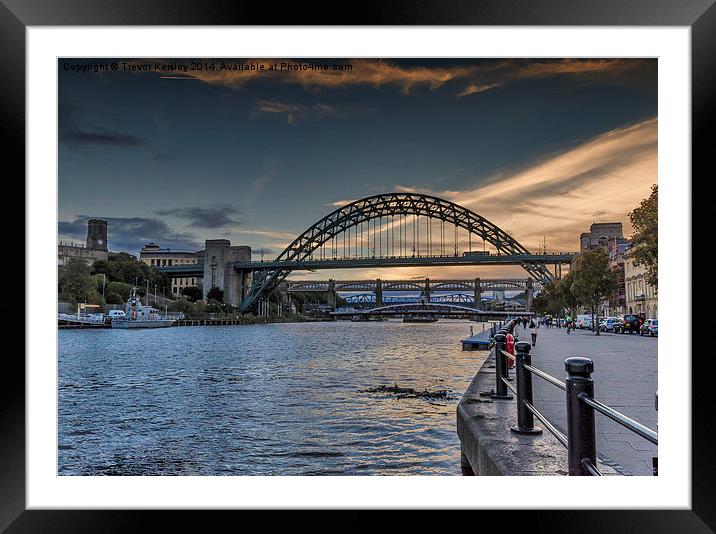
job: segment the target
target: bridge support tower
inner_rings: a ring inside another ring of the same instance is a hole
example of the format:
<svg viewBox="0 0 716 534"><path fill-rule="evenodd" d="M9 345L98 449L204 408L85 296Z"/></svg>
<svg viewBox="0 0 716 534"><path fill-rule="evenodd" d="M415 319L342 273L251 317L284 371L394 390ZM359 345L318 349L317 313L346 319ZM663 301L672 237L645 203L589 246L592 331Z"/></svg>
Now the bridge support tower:
<svg viewBox="0 0 716 534"><path fill-rule="evenodd" d="M528 278L526 281L526 290L525 311L532 311L532 303L534 295L534 284L532 279Z"/></svg>
<svg viewBox="0 0 716 534"><path fill-rule="evenodd" d="M330 279L328 283L328 303L332 312L336 310L336 296L335 283L333 279Z"/></svg>
<svg viewBox="0 0 716 534"><path fill-rule="evenodd" d="M382 283L381 279L377 279L376 281L375 292L375 297L376 307L380 307L383 306L383 296Z"/></svg>
<svg viewBox="0 0 716 534"><path fill-rule="evenodd" d="M478 310L482 310L481 300L481 296L482 292L481 287L481 282L480 278L475 278L474 295L474 307Z"/></svg>
<svg viewBox="0 0 716 534"><path fill-rule="evenodd" d="M203 283L203 298L207 297L208 293L213 287L217 287L223 291L225 303L236 306L240 305L250 283L251 274L247 271L235 270L233 264L238 261L245 262L251 262L251 246L231 246L231 241L224 239L205 240L205 249Z"/></svg>
<svg viewBox="0 0 716 534"><path fill-rule="evenodd" d="M430 279L426 277L424 284L423 295L424 301L426 304L430 303L431 294L430 287Z"/></svg>

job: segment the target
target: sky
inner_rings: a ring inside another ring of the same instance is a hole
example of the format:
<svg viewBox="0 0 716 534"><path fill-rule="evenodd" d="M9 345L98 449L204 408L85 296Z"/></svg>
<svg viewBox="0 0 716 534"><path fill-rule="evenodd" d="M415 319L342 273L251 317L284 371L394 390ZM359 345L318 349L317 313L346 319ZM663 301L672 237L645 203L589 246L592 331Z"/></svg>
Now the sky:
<svg viewBox="0 0 716 534"><path fill-rule="evenodd" d="M59 238L64 241L84 241L88 217L108 219L110 250L135 253L150 240L168 248L200 250L205 239L227 238L235 245L249 245L269 258L277 256L298 234L341 205L366 196L395 191L425 192L456 202L489 219L532 251L546 241L547 251L577 251L579 234L595 222L623 221L626 237L632 233L627 216L657 181L657 61L650 59L146 59L58 60ZM519 267L443 267L300 273L291 275L318 278L476 277L527 276Z"/></svg>

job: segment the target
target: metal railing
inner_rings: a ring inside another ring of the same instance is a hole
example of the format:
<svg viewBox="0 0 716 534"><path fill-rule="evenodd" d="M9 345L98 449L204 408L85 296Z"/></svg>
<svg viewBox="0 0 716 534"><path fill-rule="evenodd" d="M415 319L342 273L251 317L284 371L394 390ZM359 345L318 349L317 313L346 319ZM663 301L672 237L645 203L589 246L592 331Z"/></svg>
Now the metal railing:
<svg viewBox="0 0 716 534"><path fill-rule="evenodd" d="M515 342L515 355L507 351L507 336L513 333L516 322L510 321L494 334L495 371L496 377L495 389L481 394L496 399L510 400L514 398L510 391L517 399L517 425L510 429L517 434L538 435L543 430L534 426L534 418L538 419L549 432L568 450L568 475L573 476L602 476L597 467L595 413L598 412L652 443L658 446L658 433L604 404L594 398L594 383L591 375L594 370L593 360L583 357L570 357L565 360L566 378L563 382L532 365L529 341ZM567 412L567 435L563 434L534 406L532 384L533 375L565 391ZM515 362L515 385L510 383L508 360Z"/></svg>

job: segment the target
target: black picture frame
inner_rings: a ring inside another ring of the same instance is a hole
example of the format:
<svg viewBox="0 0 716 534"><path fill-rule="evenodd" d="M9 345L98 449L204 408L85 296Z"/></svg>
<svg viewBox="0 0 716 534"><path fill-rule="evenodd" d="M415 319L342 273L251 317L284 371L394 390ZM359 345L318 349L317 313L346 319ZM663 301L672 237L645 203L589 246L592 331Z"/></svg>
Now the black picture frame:
<svg viewBox="0 0 716 534"><path fill-rule="evenodd" d="M706 175L707 158L713 150L707 132L714 129L716 83L716 7L713 0L456 0L448 3L435 0L421 2L364 0L350 10L350 25L495 25L690 26L692 41L692 177ZM285 4L271 11L265 3L175 0L158 0L139 2L115 0L0 0L0 45L5 73L0 84L0 123L5 141L3 156L8 181L25 173L25 32L27 26L100 25L232 25L345 24L348 19L335 4ZM548 530L552 532L712 532L716 530L716 472L713 403L708 399L710 378L716 371L707 347L697 347L693 354L687 342L682 353L668 355L692 363L692 392L683 392L692 398L692 508L688 510L620 510L480 512L479 519L472 512L452 516L485 526L509 519L509 529ZM152 527L149 519L161 518L163 529L188 526L186 513L134 511L25 510L25 364L16 350L6 350L3 358L0 415L0 531L19 532L137 531ZM375 520L361 512L352 511L354 519L340 521L351 530L373 530ZM476 493L489 490L489 484L476 482ZM202 530L211 528L202 514ZM409 521L400 520L401 529L410 528ZM683 287L684 294L690 296L692 287ZM589 507L589 495L584 496L585 507ZM411 516L422 522L420 513Z"/></svg>

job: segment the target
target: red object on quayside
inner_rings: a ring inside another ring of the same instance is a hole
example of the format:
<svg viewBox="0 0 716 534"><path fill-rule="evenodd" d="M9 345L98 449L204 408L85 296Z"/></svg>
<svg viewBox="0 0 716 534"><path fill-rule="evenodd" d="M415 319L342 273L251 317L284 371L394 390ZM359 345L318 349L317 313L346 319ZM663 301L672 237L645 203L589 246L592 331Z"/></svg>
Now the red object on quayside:
<svg viewBox="0 0 716 534"><path fill-rule="evenodd" d="M514 356L515 352L515 340L514 336L509 332L506 337L507 352ZM509 369L510 368L514 367L514 361L507 357Z"/></svg>

